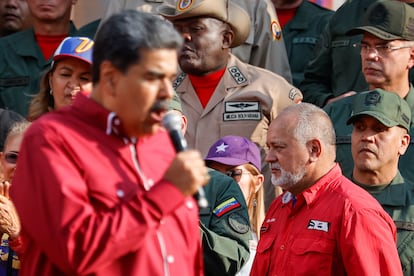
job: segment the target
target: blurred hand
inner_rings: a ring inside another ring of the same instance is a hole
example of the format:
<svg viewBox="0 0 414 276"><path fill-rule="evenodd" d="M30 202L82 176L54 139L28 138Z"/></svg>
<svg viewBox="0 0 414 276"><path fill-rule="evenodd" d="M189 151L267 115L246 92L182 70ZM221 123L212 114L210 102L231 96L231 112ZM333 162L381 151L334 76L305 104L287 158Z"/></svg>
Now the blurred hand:
<svg viewBox="0 0 414 276"><path fill-rule="evenodd" d="M347 92L342 94L336 97L329 99L326 104L327 105L331 103L346 97L348 97L356 94L356 92L354 91L349 91Z"/></svg>
<svg viewBox="0 0 414 276"><path fill-rule="evenodd" d="M8 181L1 181L0 184L0 195L1 195L9 199L10 198L9 194L10 184Z"/></svg>
<svg viewBox="0 0 414 276"><path fill-rule="evenodd" d="M208 170L203 159L201 158L201 154L195 150L189 150L178 153L171 165L164 175L164 179L172 183L186 196L190 196L196 193L200 187L206 185L209 179Z"/></svg>
<svg viewBox="0 0 414 276"><path fill-rule="evenodd" d="M16 210L14 205L11 200L6 197L2 195L0 195L0 233L7 233L11 239L15 239L19 236L21 228L20 221Z"/></svg>

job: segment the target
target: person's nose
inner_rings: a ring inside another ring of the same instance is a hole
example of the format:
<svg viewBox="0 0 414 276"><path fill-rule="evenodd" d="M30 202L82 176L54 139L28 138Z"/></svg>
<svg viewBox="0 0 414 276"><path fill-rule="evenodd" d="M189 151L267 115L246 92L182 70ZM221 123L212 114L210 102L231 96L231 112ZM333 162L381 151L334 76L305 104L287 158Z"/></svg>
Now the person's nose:
<svg viewBox="0 0 414 276"><path fill-rule="evenodd" d="M160 91L160 97L163 98L172 99L173 95L174 95L174 91L172 81L168 79L164 79L162 82L161 88Z"/></svg>

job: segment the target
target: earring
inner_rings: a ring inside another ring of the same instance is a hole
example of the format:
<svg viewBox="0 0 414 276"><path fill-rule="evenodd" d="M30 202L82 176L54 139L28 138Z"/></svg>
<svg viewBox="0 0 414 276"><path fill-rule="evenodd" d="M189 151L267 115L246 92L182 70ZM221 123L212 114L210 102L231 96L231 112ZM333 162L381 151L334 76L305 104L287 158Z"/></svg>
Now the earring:
<svg viewBox="0 0 414 276"><path fill-rule="evenodd" d="M51 96L52 94L53 96L53 90L51 88L49 92Z"/></svg>

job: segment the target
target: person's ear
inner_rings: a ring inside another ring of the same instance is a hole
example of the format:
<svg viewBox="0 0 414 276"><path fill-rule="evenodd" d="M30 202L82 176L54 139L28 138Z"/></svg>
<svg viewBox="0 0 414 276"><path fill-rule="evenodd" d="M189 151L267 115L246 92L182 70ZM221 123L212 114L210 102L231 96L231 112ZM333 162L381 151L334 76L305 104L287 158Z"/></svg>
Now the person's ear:
<svg viewBox="0 0 414 276"><path fill-rule="evenodd" d="M312 162L314 162L318 160L322 152L322 148L321 143L318 139L312 139L306 143L306 146L308 150L309 154L309 160Z"/></svg>
<svg viewBox="0 0 414 276"><path fill-rule="evenodd" d="M401 143L399 151L398 151L400 155L404 155L407 149L410 144L410 136L409 134L405 132L405 130L404 129L404 133L401 140Z"/></svg>
<svg viewBox="0 0 414 276"><path fill-rule="evenodd" d="M113 65L110 61L104 61L100 66L100 82L104 88L104 91L108 91L108 94L112 96L112 97L116 95L116 91L117 75L119 72Z"/></svg>
<svg viewBox="0 0 414 276"><path fill-rule="evenodd" d="M231 46L233 42L234 38L234 32L230 29L228 29L223 32L223 49L229 49Z"/></svg>
<svg viewBox="0 0 414 276"><path fill-rule="evenodd" d="M256 177L256 182L254 184L254 192L257 193L262 186L264 181L264 175L262 174L258 174Z"/></svg>

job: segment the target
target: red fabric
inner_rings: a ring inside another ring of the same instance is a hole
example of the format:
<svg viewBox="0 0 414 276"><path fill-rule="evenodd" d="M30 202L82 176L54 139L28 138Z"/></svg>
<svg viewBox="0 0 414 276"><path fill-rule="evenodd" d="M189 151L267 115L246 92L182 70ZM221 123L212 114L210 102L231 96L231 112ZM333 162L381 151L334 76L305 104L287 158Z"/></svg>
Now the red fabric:
<svg viewBox="0 0 414 276"><path fill-rule="evenodd" d="M393 221L373 197L355 184L351 182L342 175L340 168L337 164L328 174L323 177L314 185L297 196L296 206L292 208L292 201L283 203L283 195L275 199L268 211L261 230L261 235L251 273L252 276L279 275L402 275L401 266L396 246L396 229Z"/></svg>
<svg viewBox="0 0 414 276"><path fill-rule="evenodd" d="M283 28L296 14L296 12L298 8L292 8L290 9L276 9L277 14L278 18L281 28Z"/></svg>
<svg viewBox="0 0 414 276"><path fill-rule="evenodd" d="M31 125L22 144L19 157L19 170L14 176L11 193L23 225L22 236L25 249L21 254L22 268L18 275L151 275L203 275L197 204L192 197L184 197L176 187L162 178L176 153L166 132L160 131L151 137L140 139L136 145L113 133L109 135L105 134L109 112L92 100L79 93L72 106L44 115ZM137 158L140 166L139 170L134 162ZM151 187L148 191L143 187Z"/></svg>
<svg viewBox="0 0 414 276"><path fill-rule="evenodd" d="M192 84L203 107L204 108L206 107L209 101L224 73L226 68L222 69L205 76L199 76L189 75L190 80Z"/></svg>
<svg viewBox="0 0 414 276"><path fill-rule="evenodd" d="M52 56L59 45L63 40L63 39L67 37L67 34L63 35L48 36L44 35L40 35L36 34L35 36L38 44L42 52L45 59L46 60L47 60Z"/></svg>

